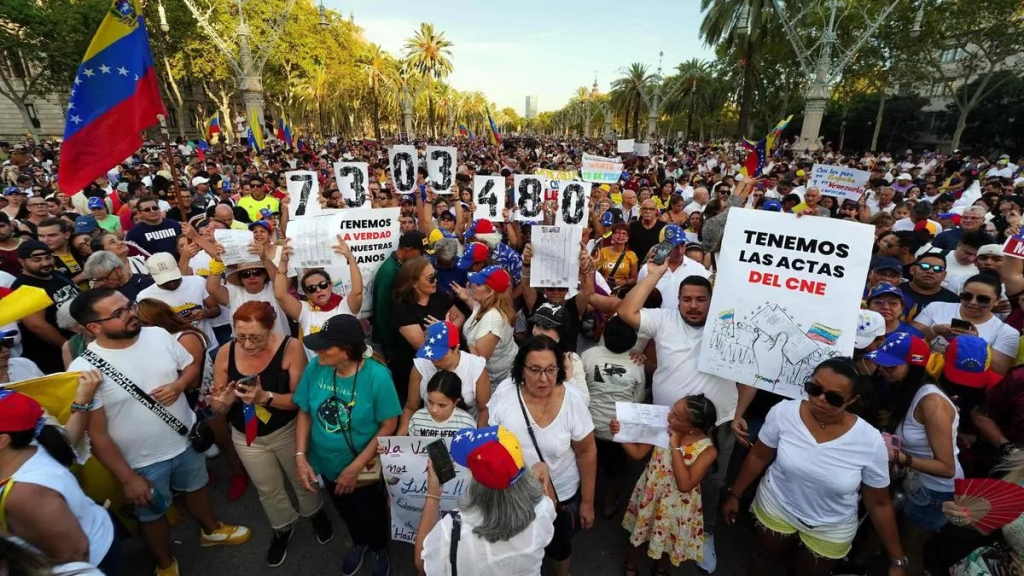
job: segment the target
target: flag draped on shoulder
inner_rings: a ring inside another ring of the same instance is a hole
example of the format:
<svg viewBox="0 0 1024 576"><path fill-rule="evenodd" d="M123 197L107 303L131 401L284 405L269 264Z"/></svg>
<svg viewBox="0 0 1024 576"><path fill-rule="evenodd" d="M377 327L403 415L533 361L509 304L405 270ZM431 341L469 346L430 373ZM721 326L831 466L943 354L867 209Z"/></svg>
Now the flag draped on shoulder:
<svg viewBox="0 0 1024 576"><path fill-rule="evenodd" d="M70 93L62 147L58 182L62 191L68 195L74 194L137 151L143 144L141 132L156 123L159 115L166 115L166 109L161 99L146 30L137 0L114 0L91 42L76 73Z"/></svg>
<svg viewBox="0 0 1024 576"><path fill-rule="evenodd" d="M775 140L780 136L782 131L787 127L792 117L792 115L780 121L763 139L755 143L745 139L741 142L745 148L750 151L741 169L740 173L746 177L760 177L766 163L771 156Z"/></svg>

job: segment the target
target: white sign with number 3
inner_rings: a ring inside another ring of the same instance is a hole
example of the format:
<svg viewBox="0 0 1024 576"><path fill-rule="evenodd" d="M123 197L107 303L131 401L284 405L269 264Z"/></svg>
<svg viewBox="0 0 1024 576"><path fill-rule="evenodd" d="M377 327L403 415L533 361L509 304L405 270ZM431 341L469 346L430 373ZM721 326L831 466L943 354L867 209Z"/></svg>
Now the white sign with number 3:
<svg viewBox="0 0 1024 576"><path fill-rule="evenodd" d="M455 179L457 151L456 147L446 147L426 146L426 163L430 185L436 194L451 194L451 189Z"/></svg>
<svg viewBox="0 0 1024 576"><path fill-rule="evenodd" d="M557 189L558 195L556 210L556 224L563 224L571 226L587 226L589 198L588 188L591 186L585 182L562 180L551 182L551 189Z"/></svg>
<svg viewBox="0 0 1024 576"><path fill-rule="evenodd" d="M367 162L336 162L333 166L336 180L343 199L347 208L371 208L371 200L368 189L369 177Z"/></svg>
<svg viewBox="0 0 1024 576"><path fill-rule="evenodd" d="M475 209L473 216L473 220L488 220L494 222L504 222L503 211L505 207L505 197L504 176L486 176L476 175L473 182Z"/></svg>
<svg viewBox="0 0 1024 576"><path fill-rule="evenodd" d="M319 183L317 173L312 171L291 171L285 173L288 194L290 198L289 203L289 219L292 220L300 216L308 216L320 214L322 210L319 201Z"/></svg>

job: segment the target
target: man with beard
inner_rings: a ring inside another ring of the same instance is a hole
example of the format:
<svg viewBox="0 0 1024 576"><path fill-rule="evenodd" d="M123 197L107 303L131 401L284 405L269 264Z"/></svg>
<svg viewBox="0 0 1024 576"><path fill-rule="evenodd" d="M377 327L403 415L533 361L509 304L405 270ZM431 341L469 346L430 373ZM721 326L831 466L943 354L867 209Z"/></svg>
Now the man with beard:
<svg viewBox="0 0 1024 576"><path fill-rule="evenodd" d="M725 488L726 472L735 442L729 423L733 419L737 404L738 393L737 384L698 370L698 359L712 295L712 287L708 279L701 276L688 276L679 283L677 309L643 309L645 301L669 270L668 262L658 265L651 261L646 266L648 274L625 296L618 309L618 316L629 326L638 330L638 336L649 338L655 343L658 365L652 380L653 404L671 407L676 401L687 396L702 394L715 405L718 417L715 443L719 451L716 466L702 481L702 494L704 501L705 541L704 560L697 565L709 572L714 572L717 562L714 544L714 531L718 516L720 493Z"/></svg>
<svg viewBox="0 0 1024 576"><path fill-rule="evenodd" d="M55 272L54 254L47 245L36 240L26 240L18 247L17 253L22 269L10 289L15 290L22 286L31 286L43 289L52 300L53 304L20 320L19 329L23 336L24 357L34 361L41 370L48 374L62 371L64 367L61 352L61 348L65 341L73 336L72 332L57 329L57 308L76 297L80 292L77 286L67 278Z"/></svg>
<svg viewBox="0 0 1024 576"><path fill-rule="evenodd" d="M171 502L173 491L184 494L185 507L201 526L200 546L242 544L252 536L249 528L218 523L212 512L207 489L208 476L204 457L191 447L187 433L196 419L182 393L199 378L202 365L171 334L159 327L143 328L137 316L137 305L113 289L99 288L82 294L72 302L70 312L76 322L96 338L87 348L96 357L79 356L68 366L71 371L104 369L104 378L91 405L88 429L93 454L122 484L127 501L134 505L142 539L155 558L158 575L178 575L177 563L171 552L166 506L157 502ZM109 376L118 372L125 382L116 382ZM142 400L129 390L142 391ZM169 419L158 416L157 409Z"/></svg>
<svg viewBox="0 0 1024 576"><path fill-rule="evenodd" d="M88 289L87 280L82 269L82 264L71 249L70 244L70 230L66 222L57 218L49 218L41 223L37 229L38 239L48 246L54 256L55 270L79 285L83 289Z"/></svg>
<svg viewBox="0 0 1024 576"><path fill-rule="evenodd" d="M0 271L16 276L22 270L17 255L17 249L22 242L22 237L14 235L14 229L8 216L4 213L0 211Z"/></svg>
<svg viewBox="0 0 1024 576"><path fill-rule="evenodd" d="M930 303L937 302L959 303L959 294L941 286L946 277L946 263L941 253L933 252L920 255L910 268L911 280L901 283L900 288L904 297L904 319L909 322Z"/></svg>

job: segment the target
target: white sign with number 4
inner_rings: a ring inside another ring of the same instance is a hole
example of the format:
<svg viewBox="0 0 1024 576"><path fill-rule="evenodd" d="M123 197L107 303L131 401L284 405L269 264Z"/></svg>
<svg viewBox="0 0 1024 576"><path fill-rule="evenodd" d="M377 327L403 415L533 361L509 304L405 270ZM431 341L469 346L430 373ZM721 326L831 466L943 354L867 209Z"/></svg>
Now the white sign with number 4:
<svg viewBox="0 0 1024 576"><path fill-rule="evenodd" d="M505 207L505 197L504 176L486 176L476 175L473 182L475 209L473 216L473 220L488 220L494 222L504 222L503 211Z"/></svg>

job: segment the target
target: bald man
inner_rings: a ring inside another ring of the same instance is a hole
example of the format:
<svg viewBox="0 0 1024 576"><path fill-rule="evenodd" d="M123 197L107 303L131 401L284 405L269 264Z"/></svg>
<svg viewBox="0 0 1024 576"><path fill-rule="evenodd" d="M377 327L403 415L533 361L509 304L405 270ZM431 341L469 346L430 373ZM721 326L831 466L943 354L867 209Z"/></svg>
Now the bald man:
<svg viewBox="0 0 1024 576"><path fill-rule="evenodd" d="M248 226L244 223L238 221L234 219L234 215L232 207L226 204L218 204L215 209L214 214L214 218L224 224L230 229L237 230L248 230Z"/></svg>

